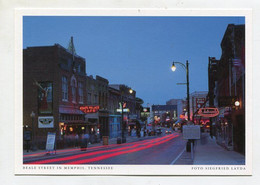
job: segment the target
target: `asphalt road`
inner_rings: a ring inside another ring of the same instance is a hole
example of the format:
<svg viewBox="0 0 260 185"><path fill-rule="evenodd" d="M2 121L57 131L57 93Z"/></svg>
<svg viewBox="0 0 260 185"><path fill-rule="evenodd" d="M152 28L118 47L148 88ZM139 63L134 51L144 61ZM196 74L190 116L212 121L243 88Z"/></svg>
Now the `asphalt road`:
<svg viewBox="0 0 260 185"><path fill-rule="evenodd" d="M147 164L156 165L168 165L173 163L180 155L184 150L186 141L184 141L179 133L171 133L173 134L164 135L160 137L151 138L140 141L133 142L129 143L119 144L114 144L106 146L98 146L89 148L85 151L81 151L80 149L69 149L55 155L45 156L24 156L24 164L89 164L99 164L134 165L136 164L141 165L149 165Z"/></svg>

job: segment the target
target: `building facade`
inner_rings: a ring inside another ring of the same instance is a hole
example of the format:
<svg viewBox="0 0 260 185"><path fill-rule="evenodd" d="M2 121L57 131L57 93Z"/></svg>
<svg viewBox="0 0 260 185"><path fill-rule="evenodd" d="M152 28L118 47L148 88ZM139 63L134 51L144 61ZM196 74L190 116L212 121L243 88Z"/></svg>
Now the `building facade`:
<svg viewBox="0 0 260 185"><path fill-rule="evenodd" d="M119 90L114 88L110 86L109 87L108 105L109 117L109 135L112 139L113 138L121 136L121 130L122 132L121 123L121 113L116 110L120 108L121 95Z"/></svg>
<svg viewBox="0 0 260 185"><path fill-rule="evenodd" d="M59 142L67 135L84 132L87 123L85 121L84 114L79 108L87 103L85 79L86 73L85 59L71 52L56 43L54 46L38 47L29 47L23 50L23 119L24 125L28 125L28 129L32 131L32 134L36 143L39 147L43 147L47 136L48 132L56 133L56 137Z"/></svg>
<svg viewBox="0 0 260 185"><path fill-rule="evenodd" d="M230 24L227 28L222 40L221 44L222 54L220 60L217 60L213 57L209 57L209 99L210 105L218 108L220 113L218 116L211 120L212 124L216 124L216 135L218 143L232 150L237 151L241 153L245 153L245 81L245 25L238 25Z"/></svg>
<svg viewBox="0 0 260 185"><path fill-rule="evenodd" d="M154 118L154 121L155 125L167 125L168 127L172 126L173 123L178 119L177 114L177 105L152 105L152 114Z"/></svg>

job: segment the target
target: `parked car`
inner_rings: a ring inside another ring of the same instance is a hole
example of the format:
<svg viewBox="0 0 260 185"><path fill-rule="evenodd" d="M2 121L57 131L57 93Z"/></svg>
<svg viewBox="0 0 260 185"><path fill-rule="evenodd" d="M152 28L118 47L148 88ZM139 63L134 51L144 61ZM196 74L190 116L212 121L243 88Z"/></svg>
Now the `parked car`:
<svg viewBox="0 0 260 185"><path fill-rule="evenodd" d="M161 135L162 133L161 129L159 127L156 131L157 136L158 135Z"/></svg>

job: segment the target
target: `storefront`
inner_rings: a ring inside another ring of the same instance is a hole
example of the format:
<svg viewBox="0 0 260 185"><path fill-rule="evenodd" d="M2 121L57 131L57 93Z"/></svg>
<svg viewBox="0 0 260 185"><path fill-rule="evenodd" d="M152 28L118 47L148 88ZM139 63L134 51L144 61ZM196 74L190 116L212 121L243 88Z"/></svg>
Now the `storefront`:
<svg viewBox="0 0 260 185"><path fill-rule="evenodd" d="M86 129L87 123L85 122L84 113L80 110L69 107L59 107L59 113L60 117L59 124L59 133L61 137L61 138L65 136L74 135L78 134L79 135L83 133L84 133L85 129Z"/></svg>

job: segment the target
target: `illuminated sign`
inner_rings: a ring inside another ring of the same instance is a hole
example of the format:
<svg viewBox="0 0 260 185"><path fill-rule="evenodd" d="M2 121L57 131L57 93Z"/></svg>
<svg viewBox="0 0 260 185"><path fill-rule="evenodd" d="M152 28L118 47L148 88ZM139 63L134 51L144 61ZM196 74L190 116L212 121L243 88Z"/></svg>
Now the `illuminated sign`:
<svg viewBox="0 0 260 185"><path fill-rule="evenodd" d="M124 107L123 112L129 112L131 111L127 108L125 108ZM122 112L122 109L117 109L117 112Z"/></svg>
<svg viewBox="0 0 260 185"><path fill-rule="evenodd" d="M82 112L87 113L94 113L98 112L98 111L100 107L98 106L81 106L80 109Z"/></svg>
<svg viewBox="0 0 260 185"><path fill-rule="evenodd" d="M219 113L219 112L218 108L200 108L198 112L199 115L205 117L214 117L218 115Z"/></svg>

